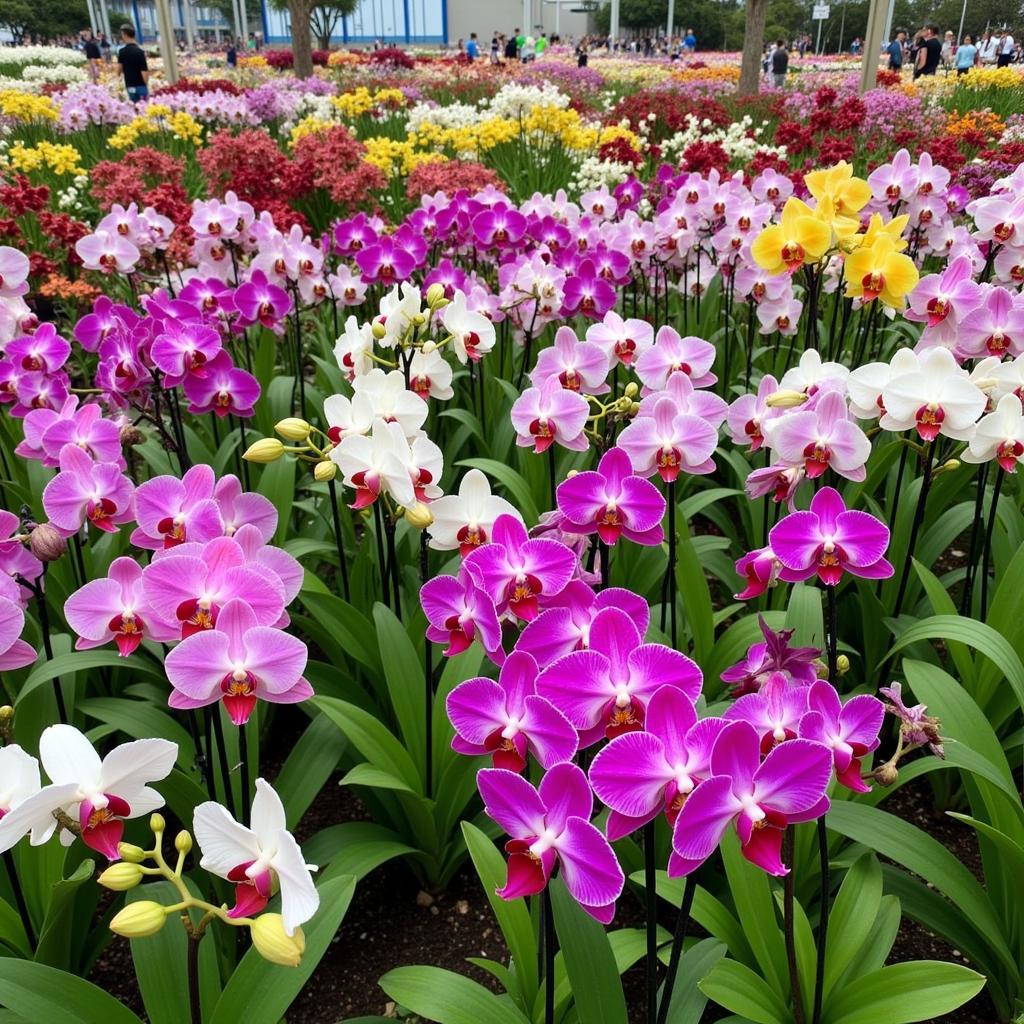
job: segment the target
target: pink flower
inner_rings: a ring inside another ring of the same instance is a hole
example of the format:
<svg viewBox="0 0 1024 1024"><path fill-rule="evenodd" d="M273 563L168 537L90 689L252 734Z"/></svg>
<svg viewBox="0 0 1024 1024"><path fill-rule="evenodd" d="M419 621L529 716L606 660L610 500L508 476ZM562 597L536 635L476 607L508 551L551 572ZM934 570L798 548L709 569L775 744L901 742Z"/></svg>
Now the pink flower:
<svg viewBox="0 0 1024 1024"><path fill-rule="evenodd" d="M778 389L778 383L773 375L767 374L759 382L756 394L744 394L730 404L727 419L728 428L735 444L750 443L749 452L759 451L764 443L764 425L775 414L766 404L766 399Z"/></svg>
<svg viewBox="0 0 1024 1024"><path fill-rule="evenodd" d="M13 671L34 663L37 657L37 651L20 638L24 625L24 613L19 604L0 595L0 670Z"/></svg>
<svg viewBox="0 0 1024 1024"><path fill-rule="evenodd" d="M605 354L609 367L613 367L619 363L627 366L632 365L636 358L653 345L653 327L645 321L637 319L623 319L615 310L608 310L600 323L591 324L587 329L586 336L587 341L596 344Z"/></svg>
<svg viewBox="0 0 1024 1024"><path fill-rule="evenodd" d="M668 483L677 479L680 472L704 474L714 471L712 457L718 442L718 431L702 418L688 414L677 414L675 404L671 399L663 398L655 405L652 416L638 417L623 430L618 439L618 446L628 454L636 473L646 477L656 472Z"/></svg>
<svg viewBox="0 0 1024 1024"><path fill-rule="evenodd" d="M563 326L556 333L553 346L543 350L538 357L536 365L529 378L535 387L541 388L550 377L557 378L561 386L571 391L597 395L607 393L609 388L605 381L609 370L607 357L598 346L590 342L579 342L572 328Z"/></svg>
<svg viewBox="0 0 1024 1024"><path fill-rule="evenodd" d="M296 637L277 629L259 625L255 614L245 601L233 598L221 609L215 629L198 632L184 640L168 654L164 667L174 689L168 703L176 710L203 707L221 701L235 726L245 726L259 698L274 703L298 703L311 697L314 691L302 675L307 659L306 645Z"/></svg>
<svg viewBox="0 0 1024 1024"><path fill-rule="evenodd" d="M794 738L798 735L801 719L808 709L808 687L791 684L787 677L780 672L773 672L757 691L740 696L725 712L723 716L727 721L746 721L758 731L763 756L778 744Z"/></svg>
<svg viewBox="0 0 1024 1024"><path fill-rule="evenodd" d="M120 525L133 520L132 501L133 485L115 463L94 463L82 449L73 444L67 444L61 450L59 458L60 472L45 486L42 497L43 506L50 521L64 536L72 536L87 522L104 532L115 533Z"/></svg>
<svg viewBox="0 0 1024 1024"><path fill-rule="evenodd" d="M217 502L213 498L215 477L212 467L200 464L189 469L181 479L168 475L155 477L140 485L136 492L135 509L138 525L132 534L131 540L136 546L152 550L171 547L189 541L202 543L224 534L224 525Z"/></svg>
<svg viewBox="0 0 1024 1024"><path fill-rule="evenodd" d="M646 387L655 391L665 390L670 376L675 373L682 373L689 377L695 388L706 387L715 383L717 379L710 371L716 356L716 348L706 341L692 336L682 337L671 327L663 326L658 330L653 347L643 352L636 361L636 372Z"/></svg>
<svg viewBox="0 0 1024 1024"><path fill-rule="evenodd" d="M446 643L445 656L453 656L469 648L477 637L490 658L500 664L504 659L500 624L494 602L469 572L463 569L457 577L442 575L430 580L420 589L420 600L428 622L427 639L436 643Z"/></svg>
<svg viewBox="0 0 1024 1024"><path fill-rule="evenodd" d="M867 792L871 789L861 779L861 759L879 746L879 735L885 711L885 705L874 696L863 694L854 696L843 705L835 688L827 681L817 681L810 688L808 694L808 711L800 721L799 736L822 743L832 751L834 766L838 781L853 792Z"/></svg>
<svg viewBox="0 0 1024 1024"><path fill-rule="evenodd" d="M250 419L254 414L254 406L261 393L259 384L254 376L235 366L227 352L221 351L205 365L202 374L190 374L185 377L183 387L185 395L189 400L189 412L196 414L211 412L222 418L229 414Z"/></svg>
<svg viewBox="0 0 1024 1024"><path fill-rule="evenodd" d="M746 580L747 585L743 591L734 595L737 600L745 600L759 596L775 584L780 564L769 546L748 553L735 562L736 572Z"/></svg>
<svg viewBox="0 0 1024 1024"><path fill-rule="evenodd" d="M140 251L131 241L115 232L99 229L96 233L84 236L75 243L75 251L82 260L85 269L128 274L133 272L140 258Z"/></svg>
<svg viewBox="0 0 1024 1024"><path fill-rule="evenodd" d="M243 491L238 477L231 473L223 475L217 482L214 491L214 497L220 511L226 536L232 536L244 526L250 525L256 528L264 543L269 543L276 531L278 520L277 510L271 501L263 495L253 492Z"/></svg>
<svg viewBox="0 0 1024 1024"><path fill-rule="evenodd" d="M29 372L36 371L47 373L54 373L63 367L71 351L70 343L56 333L56 327L51 323L42 323L34 334L15 338L7 344L4 353L7 358L12 360L24 370Z"/></svg>
<svg viewBox="0 0 1024 1024"><path fill-rule="evenodd" d="M589 404L586 398L576 392L563 388L557 376L546 379L542 387L530 387L512 405L511 420L517 431L517 444L521 447L533 446L536 453L545 452L554 442L573 451L586 451L589 444L584 432L589 412Z"/></svg>

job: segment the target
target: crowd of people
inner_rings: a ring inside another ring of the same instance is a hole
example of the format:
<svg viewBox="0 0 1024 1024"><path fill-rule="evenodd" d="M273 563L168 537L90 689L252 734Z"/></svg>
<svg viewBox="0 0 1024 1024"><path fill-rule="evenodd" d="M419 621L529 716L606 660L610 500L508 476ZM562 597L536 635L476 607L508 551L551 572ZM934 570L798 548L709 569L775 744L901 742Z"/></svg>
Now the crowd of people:
<svg viewBox="0 0 1024 1024"><path fill-rule="evenodd" d="M490 43L489 58L491 63L499 64L509 61L527 63L542 56L549 46L564 43L574 48L579 66L586 66L590 54L600 50L609 52L638 54L646 57L667 56L674 60L696 52L697 40L693 28L687 28L684 34L676 36L660 35L614 39L606 35L586 35L577 40L575 36L562 37L556 34L549 37L542 31L536 36L526 35L517 27L510 35L494 30ZM461 38L456 43L457 51L472 60L485 57L477 33L473 32L467 41Z"/></svg>
<svg viewBox="0 0 1024 1024"><path fill-rule="evenodd" d="M914 78L937 74L939 70L954 71L959 75L965 74L974 67L1004 67L1024 60L1024 48L1007 28L987 30L978 38L966 33L958 44L953 32L948 30L940 36L940 26L932 24L921 30L909 42L907 31L899 30L893 40L886 45L890 70L900 70L906 66L912 67Z"/></svg>

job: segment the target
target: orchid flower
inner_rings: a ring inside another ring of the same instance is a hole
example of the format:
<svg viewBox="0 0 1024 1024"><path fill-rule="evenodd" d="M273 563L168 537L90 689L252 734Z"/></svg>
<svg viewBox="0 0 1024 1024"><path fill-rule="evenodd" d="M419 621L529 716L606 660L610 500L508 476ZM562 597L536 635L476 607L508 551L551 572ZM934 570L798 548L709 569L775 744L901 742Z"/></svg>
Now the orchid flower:
<svg viewBox="0 0 1024 1024"><path fill-rule="evenodd" d="M609 606L595 616L590 628L588 648L570 653L551 664L538 676L537 691L563 712L580 734L580 747L585 748L605 737L612 738L623 733L644 729L647 702L660 686L673 686L695 702L700 692L702 680L701 670L686 656L663 645L643 642L635 624L626 613Z"/></svg>
<svg viewBox="0 0 1024 1024"><path fill-rule="evenodd" d="M552 346L543 350L538 357L536 365L530 376L531 383L540 389L549 378L556 377L563 388L573 391L595 395L607 393L610 389L605 382L609 368L607 357L600 347L589 341L580 342L571 327L563 326L557 330Z"/></svg>
<svg viewBox="0 0 1024 1024"><path fill-rule="evenodd" d="M179 710L203 707L222 701L234 725L245 726L259 699L274 703L299 703L313 695L312 688L302 676L308 656L306 646L300 639L278 629L259 625L255 612L241 599L233 598L221 608L215 629L205 629L187 637L166 656L165 669L173 688L168 704Z"/></svg>
<svg viewBox="0 0 1024 1024"><path fill-rule="evenodd" d="M16 602L0 595L0 670L13 671L34 663L37 657L37 651L20 637L24 626L24 613L20 605Z"/></svg>
<svg viewBox="0 0 1024 1024"><path fill-rule="evenodd" d="M964 315L960 322L957 340L957 351L968 358L977 358L987 355L1003 358L1006 354L1015 357L1024 352L1024 306L1019 293L1012 293L1005 288L993 287L976 307Z"/></svg>
<svg viewBox="0 0 1024 1024"><path fill-rule="evenodd" d="M39 761L15 744L8 744L0 748L0 807L0 820L26 800L36 795L41 789Z"/></svg>
<svg viewBox="0 0 1024 1024"><path fill-rule="evenodd" d="M596 795L610 810L606 831L609 840L613 842L634 831L664 812L670 825L674 823L680 811L694 789L711 774L710 755L716 739L727 723L719 718L698 719L692 702L680 691L669 685L656 690L649 702L644 731L625 733L615 738L597 754L591 765L589 779Z"/></svg>
<svg viewBox="0 0 1024 1024"><path fill-rule="evenodd" d="M793 686L782 673L772 672L758 690L741 696L725 712L723 716L726 721L746 721L758 731L763 756L768 753L773 747L797 736L801 718L808 709L808 688L804 686Z"/></svg>
<svg viewBox="0 0 1024 1024"><path fill-rule="evenodd" d="M223 535L224 525L218 504L214 499L215 475L211 466L201 464L192 467L180 478L168 475L154 477L139 486L135 495L135 511L138 524L131 537L132 543L139 547L151 550L174 547L187 541L204 542Z"/></svg>
<svg viewBox="0 0 1024 1024"><path fill-rule="evenodd" d="M584 432L589 414L589 403L584 396L575 391L564 388L556 375L546 379L541 387L528 387L512 406L511 419L517 433L516 444L521 447L533 447L535 452L542 453L556 443L572 451L586 451L590 444Z"/></svg>
<svg viewBox="0 0 1024 1024"><path fill-rule="evenodd" d="M305 863L300 847L287 827L285 811L279 796L267 782L260 778L256 780L249 827L239 824L221 804L210 801L198 805L194 810L193 831L202 852L200 867L235 884L235 904L228 912L229 917L247 917L260 913L268 904L275 879L280 888L283 923L288 936L313 916L319 907L319 896L310 874L317 867Z"/></svg>
<svg viewBox="0 0 1024 1024"><path fill-rule="evenodd" d="M760 450L765 441L764 426L774 415L774 411L767 406L766 399L778 389L778 383L772 375L766 374L759 383L756 394L745 394L736 399L729 405L726 422L734 443L739 444L749 443L751 453Z"/></svg>
<svg viewBox="0 0 1024 1024"><path fill-rule="evenodd" d="M765 641L751 645L743 659L722 673L720 677L723 682L732 684L732 696L737 697L759 691L772 674L782 674L793 686L811 686L817 679L814 661L821 655L821 649L813 647L790 647L789 642L794 634L794 629L782 629L776 632L769 627L763 616L759 615L757 622Z"/></svg>
<svg viewBox="0 0 1024 1024"><path fill-rule="evenodd" d="M557 863L569 891L585 911L603 924L609 924L614 915L615 903L624 885L624 875L607 840L590 821L593 808L593 795L583 771L572 763L561 763L547 772L536 789L518 773L500 769L483 769L478 773L477 780L486 812L510 837L504 848L510 854L506 884L496 892L502 898L508 900L541 892L547 885Z"/></svg>
<svg viewBox="0 0 1024 1024"><path fill-rule="evenodd" d="M501 515L510 515L516 518L521 518L514 506L505 499L492 493L487 477L479 469L471 469L463 475L457 495L445 495L432 502L430 508L433 518L430 530L430 546L437 550L459 550L463 558L479 546L490 542L495 520Z"/></svg>
<svg viewBox="0 0 1024 1024"><path fill-rule="evenodd" d="M600 323L591 324L586 330L586 340L597 345L604 352L610 369L620 363L626 366L632 365L639 356L653 345L653 327L643 319L623 319L615 310L609 310Z"/></svg>
<svg viewBox="0 0 1024 1024"><path fill-rule="evenodd" d="M650 481L633 473L630 458L623 449L614 446L603 455L596 471L579 472L557 486L558 507L573 526L583 533L596 533L605 544L614 545L621 536L641 545L660 545L665 537L661 524L666 508L665 499Z"/></svg>
<svg viewBox="0 0 1024 1024"><path fill-rule="evenodd" d="M428 622L427 639L436 643L446 643L445 656L454 656L469 648L477 637L490 658L499 663L503 660L501 628L494 601L476 581L473 575L463 567L458 577L444 575L436 576L423 585L420 592L420 600Z"/></svg>
<svg viewBox="0 0 1024 1024"><path fill-rule="evenodd" d="M994 459L1005 472L1013 474L1018 464L1024 461L1024 412L1020 398L1014 393L1003 395L994 411L980 420L970 440L968 449L961 454L961 460L968 463L985 463Z"/></svg>
<svg viewBox="0 0 1024 1024"><path fill-rule="evenodd" d="M871 514L847 509L840 494L834 488L824 487L815 494L811 501L809 510L790 513L778 522L769 533L769 545L782 567L779 578L791 583L816 576L827 586L837 586L844 572L866 579L884 579L893 575L893 566L883 557L890 538L889 529Z"/></svg>
<svg viewBox="0 0 1024 1024"><path fill-rule="evenodd" d="M894 682L887 687L881 687L879 691L888 701L884 708L900 720L900 731L903 741L913 746L927 746L933 755L944 758L943 738L938 734L939 720L927 714L927 706L922 703L908 708L902 698L902 683Z"/></svg>
<svg viewBox="0 0 1024 1024"><path fill-rule="evenodd" d="M44 729L39 741L40 760L51 783L26 798L0 819L0 852L8 850L30 832L32 845L40 845L52 836L58 825L54 812L60 810L79 823L83 842L113 862L119 858L118 845L124 832L124 820L148 814L162 806L165 800L147 784L165 779L174 767L178 750L177 744L163 739L143 739L122 744L114 748L101 760L88 739L73 726L58 724ZM62 829L61 842L69 846L75 836Z"/></svg>
<svg viewBox="0 0 1024 1024"><path fill-rule="evenodd" d="M452 338L452 348L459 362L464 365L470 360L475 362L492 349L496 341L496 333L492 322L481 313L470 311L467 307L467 295L462 291L456 291L450 301L441 314L442 324Z"/></svg>
<svg viewBox="0 0 1024 1024"><path fill-rule="evenodd" d="M759 596L776 583L781 565L769 546L750 552L738 559L735 565L736 572L745 579L747 585L743 591L734 595L737 600L745 600Z"/></svg>
<svg viewBox="0 0 1024 1024"><path fill-rule="evenodd" d="M800 737L820 742L831 750L837 778L841 785L855 792L867 792L871 789L861 779L861 759L879 746L879 735L885 711L883 703L874 696L865 694L855 695L843 705L834 686L825 681L816 681L807 692L808 711L801 720L798 730Z"/></svg>
<svg viewBox="0 0 1024 1024"><path fill-rule="evenodd" d="M730 824L735 824L744 857L770 874L785 875L790 870L780 861L783 833L789 824L812 820L825 813L829 805L826 793L832 774L832 757L828 746L799 737L776 746L762 762L757 731L747 721L731 722L719 735L711 752L710 766L712 774L697 787L684 804L676 820L673 833L673 850L667 870L671 878L692 873L715 851Z"/></svg>
<svg viewBox="0 0 1024 1024"><path fill-rule="evenodd" d="M681 373L689 377L695 388L706 387L715 383L717 379L710 371L716 357L716 349L712 344L693 336L681 337L672 327L664 326L658 330L653 347L646 350L637 358L636 373L646 387L655 391L665 390L671 375Z"/></svg>
<svg viewBox="0 0 1024 1024"><path fill-rule="evenodd" d="M213 495L219 509L223 523L225 536L232 537L244 526L251 525L255 527L265 543L269 543L277 528L278 514L273 502L262 494L243 490L242 485L237 476L228 472L219 478L216 484Z"/></svg>
<svg viewBox="0 0 1024 1024"><path fill-rule="evenodd" d="M653 415L635 418L619 435L618 445L630 458L635 472L642 476L650 476L656 471L665 482L677 480L679 473L706 474L714 470L713 454L718 442L718 431L705 420L693 415L677 413L675 404L671 399L663 398L654 407Z"/></svg>
<svg viewBox="0 0 1024 1024"><path fill-rule="evenodd" d="M528 750L545 770L572 759L576 752L578 741L576 732L566 717L546 699L536 694L537 663L528 653L514 650L501 667L498 682L482 677L470 679L456 686L446 698L446 710L456 734L452 741L452 748L460 753L471 755L491 755L494 767L519 772L525 767Z"/></svg>
<svg viewBox="0 0 1024 1024"><path fill-rule="evenodd" d="M105 532L115 533L120 525L131 521L133 517L132 504L133 484L115 463L96 463L77 445L68 443L61 449L59 459L60 470L44 488L42 496L43 507L52 525L66 537L76 534L86 522Z"/></svg>
<svg viewBox="0 0 1024 1024"><path fill-rule="evenodd" d="M261 394L259 383L253 375L234 365L227 352L221 351L205 365L201 374L195 373L187 375L182 386L185 395L189 401L189 412L195 414L211 412L221 419L232 413L236 417L251 418L254 414L254 407Z"/></svg>

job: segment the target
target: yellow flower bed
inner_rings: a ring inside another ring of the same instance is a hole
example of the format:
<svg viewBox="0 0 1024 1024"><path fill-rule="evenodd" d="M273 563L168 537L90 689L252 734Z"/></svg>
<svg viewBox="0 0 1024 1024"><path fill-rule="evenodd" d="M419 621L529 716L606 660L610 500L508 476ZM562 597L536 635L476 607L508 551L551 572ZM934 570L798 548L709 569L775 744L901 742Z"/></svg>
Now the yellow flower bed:
<svg viewBox="0 0 1024 1024"><path fill-rule="evenodd" d="M173 111L165 105L153 104L146 109L145 114L137 117L127 124L119 127L110 137L109 144L114 149L124 150L133 147L142 137L166 132L176 139L197 146L202 145L203 126L185 111Z"/></svg>
<svg viewBox="0 0 1024 1024"><path fill-rule="evenodd" d="M50 97L27 93L16 90L2 90L0 94L0 115L21 121L57 121L59 112Z"/></svg>
<svg viewBox="0 0 1024 1024"><path fill-rule="evenodd" d="M73 177L88 173L80 164L80 154L76 148L67 144L56 144L44 140L31 147L27 147L20 141L15 142L8 151L7 158L9 165L16 171L27 174L42 169L48 170L58 176L69 175Z"/></svg>

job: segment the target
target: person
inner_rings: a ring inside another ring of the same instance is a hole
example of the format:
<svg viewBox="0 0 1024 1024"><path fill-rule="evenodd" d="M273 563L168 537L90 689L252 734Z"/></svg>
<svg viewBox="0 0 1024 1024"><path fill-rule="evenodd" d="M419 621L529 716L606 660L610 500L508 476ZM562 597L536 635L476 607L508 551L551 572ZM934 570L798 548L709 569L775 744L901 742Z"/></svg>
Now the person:
<svg viewBox="0 0 1024 1024"><path fill-rule="evenodd" d="M687 28L683 43L683 48L686 53L694 53L697 45L697 41L693 28Z"/></svg>
<svg viewBox="0 0 1024 1024"><path fill-rule="evenodd" d="M84 53L88 63L90 76L91 79L94 84L98 81L100 68L101 52L96 38L91 31L87 33L83 31L82 36L84 43Z"/></svg>
<svg viewBox="0 0 1024 1024"><path fill-rule="evenodd" d="M536 53L538 57L541 57L544 53L549 44L545 34L542 32L536 42Z"/></svg>
<svg viewBox="0 0 1024 1024"><path fill-rule="evenodd" d="M536 45L533 36L527 36L520 50L520 58L522 63L526 64L532 62L536 56Z"/></svg>
<svg viewBox="0 0 1024 1024"><path fill-rule="evenodd" d="M784 88L788 69L789 55L783 39L776 40L776 46L771 55L770 62L774 86L779 89Z"/></svg>
<svg viewBox="0 0 1024 1024"><path fill-rule="evenodd" d="M117 61L122 67L125 85L129 100L135 104L148 97L148 85L149 71L145 53L136 41L136 33L133 26L126 23L120 27L120 33L123 44L117 53Z"/></svg>
<svg viewBox="0 0 1024 1024"><path fill-rule="evenodd" d="M901 71L903 65L904 49L904 42L906 38L906 32L902 30L897 31L895 39L890 43L887 49L889 60L888 66L890 70L897 71Z"/></svg>
<svg viewBox="0 0 1024 1024"><path fill-rule="evenodd" d="M505 45L505 57L509 60L515 60L518 53L518 44L517 39L519 32L518 27L508 38Z"/></svg>
<svg viewBox="0 0 1024 1024"><path fill-rule="evenodd" d="M914 72L914 79L924 76L934 76L941 60L942 44L939 38L939 29L937 25L929 25L925 28L923 42L918 52Z"/></svg>
<svg viewBox="0 0 1024 1024"><path fill-rule="evenodd" d="M990 33L986 30L983 34L979 49L980 60L983 65L993 66L997 63L999 45L997 34Z"/></svg>
<svg viewBox="0 0 1024 1024"><path fill-rule="evenodd" d="M226 60L227 66L231 69L235 69L237 66L237 51L234 38L229 38L226 54Z"/></svg>
<svg viewBox="0 0 1024 1024"><path fill-rule="evenodd" d="M475 32L471 32L469 40L465 48L465 53L470 60L475 61L478 56L479 49L477 39L477 35Z"/></svg>
<svg viewBox="0 0 1024 1024"><path fill-rule="evenodd" d="M941 52L941 63L947 72L953 67L955 54L957 47L955 41L953 31L947 31L942 41Z"/></svg>
<svg viewBox="0 0 1024 1024"><path fill-rule="evenodd" d="M500 60L499 56L500 52L500 39L498 31L493 31L492 38L490 45L490 63L493 65L499 64Z"/></svg>
<svg viewBox="0 0 1024 1024"><path fill-rule="evenodd" d="M111 60L111 44L105 33L101 33L99 37L99 45L104 63L110 64Z"/></svg>
<svg viewBox="0 0 1024 1024"><path fill-rule="evenodd" d="M861 50L861 42L859 37L855 37L851 44L850 49L850 55L856 56L860 54Z"/></svg>
<svg viewBox="0 0 1024 1024"><path fill-rule="evenodd" d="M521 51L526 39L526 37L517 26L515 32L517 53Z"/></svg>
<svg viewBox="0 0 1024 1024"><path fill-rule="evenodd" d="M997 59L997 67L1003 67L1007 66L1013 61L1015 53L1015 44L1014 39L1008 30L1004 30L999 47Z"/></svg>
<svg viewBox="0 0 1024 1024"><path fill-rule="evenodd" d="M956 65L956 70L958 75L965 75L978 61L979 50L973 43L973 38L969 34L964 36L962 42L956 49L955 55Z"/></svg>
<svg viewBox="0 0 1024 1024"><path fill-rule="evenodd" d="M587 67L589 58L587 47L587 42L586 38L582 38L576 49L577 65L579 68Z"/></svg>

